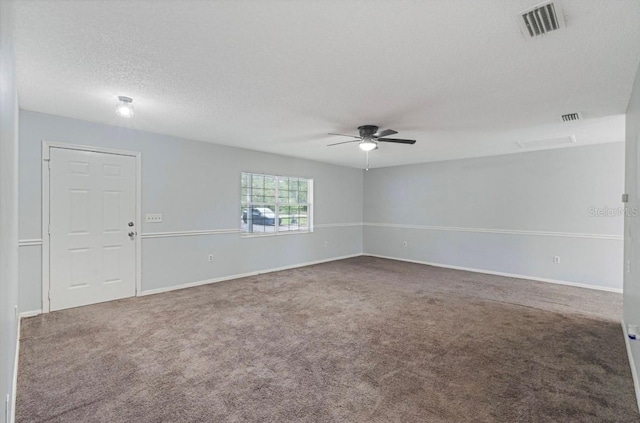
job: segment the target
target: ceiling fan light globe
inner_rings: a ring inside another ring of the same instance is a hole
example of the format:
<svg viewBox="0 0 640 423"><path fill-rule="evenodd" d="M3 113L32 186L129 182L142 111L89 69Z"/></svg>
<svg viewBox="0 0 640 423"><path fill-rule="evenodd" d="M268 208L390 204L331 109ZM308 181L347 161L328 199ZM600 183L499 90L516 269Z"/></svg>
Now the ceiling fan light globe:
<svg viewBox="0 0 640 423"><path fill-rule="evenodd" d="M377 148L377 144L373 141L369 140L365 140L359 143L359 145L360 149L367 152L370 151L371 151Z"/></svg>

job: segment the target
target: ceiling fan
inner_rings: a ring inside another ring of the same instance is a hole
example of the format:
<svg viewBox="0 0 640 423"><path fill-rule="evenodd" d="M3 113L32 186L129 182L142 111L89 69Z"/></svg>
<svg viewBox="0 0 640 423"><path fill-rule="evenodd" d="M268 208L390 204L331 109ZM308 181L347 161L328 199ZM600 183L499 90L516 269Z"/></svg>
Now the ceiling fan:
<svg viewBox="0 0 640 423"><path fill-rule="evenodd" d="M340 142L327 145L332 146L349 143L358 142L361 149L368 152L378 148L378 142L386 142L404 144L415 144L417 140L413 140L390 138L383 138L387 136L397 134L398 132L391 129L386 129L378 132L378 126L372 125L365 125L358 127L360 136L332 133L327 135L343 136L355 138L355 140Z"/></svg>

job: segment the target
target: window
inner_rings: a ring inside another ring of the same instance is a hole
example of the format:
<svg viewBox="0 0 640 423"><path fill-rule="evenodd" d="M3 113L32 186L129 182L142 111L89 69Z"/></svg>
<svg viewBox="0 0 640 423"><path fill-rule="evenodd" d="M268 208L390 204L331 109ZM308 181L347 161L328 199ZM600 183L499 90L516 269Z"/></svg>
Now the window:
<svg viewBox="0 0 640 423"><path fill-rule="evenodd" d="M270 235L292 233L309 232L313 231L312 206L313 180L304 178L247 173L243 172L241 176L241 234L246 235Z"/></svg>

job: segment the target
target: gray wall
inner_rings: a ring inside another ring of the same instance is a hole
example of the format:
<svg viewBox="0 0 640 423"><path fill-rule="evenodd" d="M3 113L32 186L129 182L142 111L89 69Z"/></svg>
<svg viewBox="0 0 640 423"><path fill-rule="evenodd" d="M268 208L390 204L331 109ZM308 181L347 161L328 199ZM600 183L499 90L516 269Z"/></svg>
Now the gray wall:
<svg viewBox="0 0 640 423"><path fill-rule="evenodd" d="M587 285L613 290L622 288L623 217L593 217L589 207L617 209L623 186L624 143L619 143L369 170L363 174L360 170L222 146L26 111L21 112L20 128L20 284L20 310L29 311L41 309L41 214L41 140L142 151L142 213L163 213L164 223L142 225L142 291L146 291L361 253L365 253L415 261ZM212 235L147 238L148 233L237 229L239 214L239 172L250 171L310 177L315 179L315 232L311 234L248 239L234 233ZM216 258L212 264L205 260L210 253ZM560 256L560 264L553 263L553 256Z"/></svg>
<svg viewBox="0 0 640 423"><path fill-rule="evenodd" d="M12 413L13 394L12 390L16 347L17 320L15 310L18 303L18 153L18 109L15 70L15 60L13 38L12 2L0 0L0 400L2 413L0 419L4 419L6 412ZM4 403L8 394L9 396L8 411Z"/></svg>
<svg viewBox="0 0 640 423"><path fill-rule="evenodd" d="M625 218L625 235L624 258L626 271L624 275L624 323L640 325L640 226L639 217L630 217ZM640 187L638 183L638 170L640 158L639 154L640 132L640 69L635 80L627 110L626 123L626 153L625 192L629 194L628 208L640 207ZM638 371L636 375L640 380L640 341L631 341L631 347L632 355ZM640 406L640 396L638 400Z"/></svg>
<svg viewBox="0 0 640 423"><path fill-rule="evenodd" d="M142 292L184 284L362 253L362 192L363 178L361 170L189 140L112 126L97 124L28 111L20 111L20 240L20 309L24 311L41 310L41 245L26 245L25 240L41 240L41 140L137 151L142 152L142 213L163 213L163 223L142 224ZM242 238L239 233L151 238L144 237L148 233L238 229L240 217L240 174L242 170L314 178L314 219L316 227L314 233L260 238ZM206 261L209 254L214 254L214 263Z"/></svg>
<svg viewBox="0 0 640 423"><path fill-rule="evenodd" d="M617 143L522 153L518 154L376 169L365 172L364 211L364 253L438 264L532 277L612 289L622 289L623 217L595 217L590 215L589 207L619 208L624 179L624 145ZM553 257L560 256L560 264L554 264Z"/></svg>

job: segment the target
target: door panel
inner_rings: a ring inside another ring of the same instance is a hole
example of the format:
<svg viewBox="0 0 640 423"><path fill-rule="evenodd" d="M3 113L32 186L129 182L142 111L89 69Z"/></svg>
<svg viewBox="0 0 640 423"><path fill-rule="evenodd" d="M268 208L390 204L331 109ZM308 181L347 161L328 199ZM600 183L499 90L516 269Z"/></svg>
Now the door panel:
<svg viewBox="0 0 640 423"><path fill-rule="evenodd" d="M136 232L136 161L135 157L51 147L50 155L50 310L57 310L128 297L135 295L136 256L135 239L127 234L131 231ZM134 227L129 227L128 222L134 222Z"/></svg>

